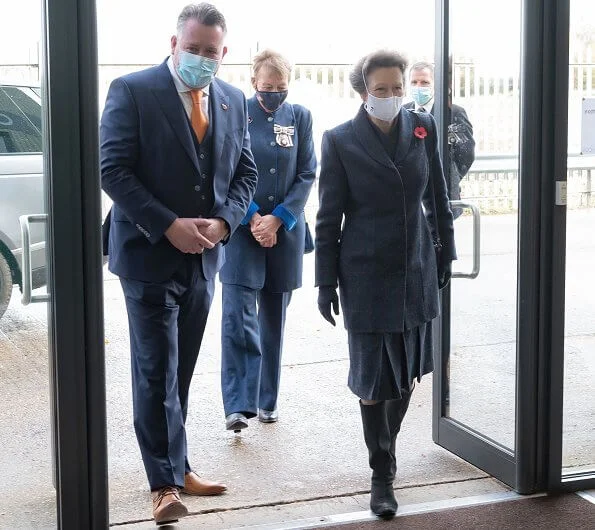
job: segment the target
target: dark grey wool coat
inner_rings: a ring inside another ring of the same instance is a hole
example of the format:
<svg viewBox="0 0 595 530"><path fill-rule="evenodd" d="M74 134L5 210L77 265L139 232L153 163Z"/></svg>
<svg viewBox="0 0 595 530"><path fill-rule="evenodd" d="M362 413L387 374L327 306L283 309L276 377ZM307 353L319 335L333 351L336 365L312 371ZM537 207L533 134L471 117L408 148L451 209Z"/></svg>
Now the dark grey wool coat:
<svg viewBox="0 0 595 530"><path fill-rule="evenodd" d="M438 151L435 122L431 116L401 108L397 121L398 143L393 160L387 154L362 106L354 119L325 132L322 145L321 170L319 182L319 209L316 222L316 286L339 286L345 328L355 332L402 332L434 319L439 313L437 270L432 233L437 231L442 241L444 259L456 260L452 215L449 205L445 180ZM435 200L430 197L433 188Z"/></svg>

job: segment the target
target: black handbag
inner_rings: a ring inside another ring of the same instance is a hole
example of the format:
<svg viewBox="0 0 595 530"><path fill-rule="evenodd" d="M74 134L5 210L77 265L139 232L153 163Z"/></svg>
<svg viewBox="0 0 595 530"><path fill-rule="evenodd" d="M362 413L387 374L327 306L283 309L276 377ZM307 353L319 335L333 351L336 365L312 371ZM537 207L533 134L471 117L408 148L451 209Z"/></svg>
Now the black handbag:
<svg viewBox="0 0 595 530"><path fill-rule="evenodd" d="M315 246L313 238L307 222L305 224L305 242L304 253L307 254L312 252L315 248Z"/></svg>

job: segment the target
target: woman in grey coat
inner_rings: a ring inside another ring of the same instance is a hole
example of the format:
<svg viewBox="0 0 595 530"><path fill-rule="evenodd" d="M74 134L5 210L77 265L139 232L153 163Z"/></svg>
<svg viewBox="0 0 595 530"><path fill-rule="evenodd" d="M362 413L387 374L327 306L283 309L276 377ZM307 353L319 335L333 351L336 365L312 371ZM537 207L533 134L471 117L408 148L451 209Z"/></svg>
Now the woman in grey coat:
<svg viewBox="0 0 595 530"><path fill-rule="evenodd" d="M407 62L399 53L379 51L362 58L351 73L350 82L364 102L355 118L326 132L323 138L316 235L316 285L319 289L318 306L324 318L335 325L331 310L338 315L338 285L349 347L350 363L348 386L359 397L364 434L372 470L371 510L379 516L392 518L397 508L393 485L396 470L395 441L408 406L415 381L433 370L432 341L432 320L439 315L439 290L450 280L452 260L456 259L453 224L438 148L435 122L432 116L401 108Z"/></svg>

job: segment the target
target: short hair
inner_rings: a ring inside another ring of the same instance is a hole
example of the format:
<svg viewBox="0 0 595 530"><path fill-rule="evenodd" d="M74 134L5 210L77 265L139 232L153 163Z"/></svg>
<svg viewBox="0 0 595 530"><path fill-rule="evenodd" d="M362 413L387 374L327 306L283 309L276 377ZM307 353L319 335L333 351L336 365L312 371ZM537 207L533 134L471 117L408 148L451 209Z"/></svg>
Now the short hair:
<svg viewBox="0 0 595 530"><path fill-rule="evenodd" d="M408 63L406 58L401 54L395 51L385 50L379 50L362 57L354 66L349 76L350 83L354 91L361 95L366 93L366 83L369 75L379 68L384 68L399 67L404 77Z"/></svg>
<svg viewBox="0 0 595 530"><path fill-rule="evenodd" d="M289 80L292 68L290 62L281 54L275 51L269 49L265 49L259 53L253 58L252 73L253 78L255 78L262 67L266 66L272 70L281 77L285 77Z"/></svg>
<svg viewBox="0 0 595 530"><path fill-rule="evenodd" d="M428 62L424 61L418 61L411 66L409 71L411 77L411 73L415 71L419 71L421 70L428 69L430 72L432 79L434 79L434 65Z"/></svg>
<svg viewBox="0 0 595 530"><path fill-rule="evenodd" d="M206 2L202 2L198 4L190 4L184 7L178 17L177 26L176 26L178 35L180 34L188 20L193 19L207 26L220 26L225 34L228 32L224 15L213 5Z"/></svg>

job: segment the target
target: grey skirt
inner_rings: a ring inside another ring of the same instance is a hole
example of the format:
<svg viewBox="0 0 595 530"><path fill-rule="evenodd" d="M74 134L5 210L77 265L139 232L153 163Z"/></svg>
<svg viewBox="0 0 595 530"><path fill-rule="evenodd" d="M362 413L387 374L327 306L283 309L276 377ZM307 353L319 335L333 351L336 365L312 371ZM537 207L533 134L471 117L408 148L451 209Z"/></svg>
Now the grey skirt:
<svg viewBox="0 0 595 530"><path fill-rule="evenodd" d="M348 331L348 339L350 362L348 385L352 392L361 399L370 400L381 400L400 399L402 391L410 391L416 378L419 382L422 376L433 371L432 321L400 333L369 333Z"/></svg>

